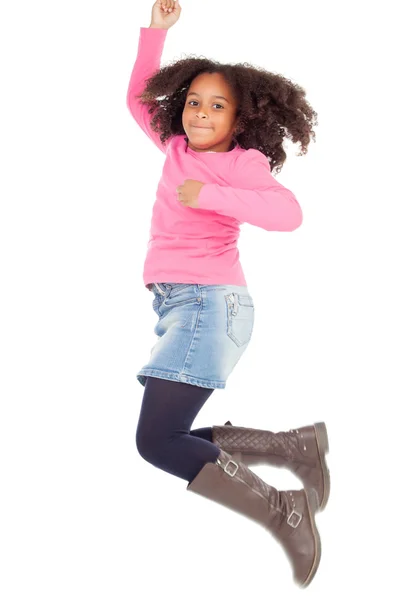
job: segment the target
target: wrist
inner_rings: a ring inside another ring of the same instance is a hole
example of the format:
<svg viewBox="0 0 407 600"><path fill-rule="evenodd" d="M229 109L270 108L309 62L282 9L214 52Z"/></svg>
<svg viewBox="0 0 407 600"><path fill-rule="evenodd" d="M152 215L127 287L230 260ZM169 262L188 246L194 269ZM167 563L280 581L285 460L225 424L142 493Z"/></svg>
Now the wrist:
<svg viewBox="0 0 407 600"><path fill-rule="evenodd" d="M163 29L168 30L168 27L159 26L159 25L150 24L149 28Z"/></svg>

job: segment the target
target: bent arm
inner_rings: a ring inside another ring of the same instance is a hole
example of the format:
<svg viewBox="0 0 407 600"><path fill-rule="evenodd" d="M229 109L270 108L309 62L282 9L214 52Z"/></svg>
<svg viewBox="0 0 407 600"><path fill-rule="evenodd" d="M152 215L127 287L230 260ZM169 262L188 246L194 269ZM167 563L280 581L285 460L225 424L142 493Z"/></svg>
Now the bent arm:
<svg viewBox="0 0 407 600"><path fill-rule="evenodd" d="M206 184L202 187L198 196L198 204L200 209L211 210L223 215L232 217L241 222L245 222L269 231L292 231L298 228L303 220L302 210L293 193L282 185L271 175L268 161L265 155L256 150L248 150L243 156L241 164L237 167L241 173L238 187L215 184Z"/></svg>

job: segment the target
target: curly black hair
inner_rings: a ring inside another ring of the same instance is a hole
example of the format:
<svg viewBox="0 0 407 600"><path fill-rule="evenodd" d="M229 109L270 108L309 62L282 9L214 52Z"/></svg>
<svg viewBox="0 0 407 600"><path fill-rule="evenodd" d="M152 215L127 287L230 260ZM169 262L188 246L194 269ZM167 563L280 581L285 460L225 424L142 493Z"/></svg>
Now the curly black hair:
<svg viewBox="0 0 407 600"><path fill-rule="evenodd" d="M279 173L286 159L283 143L285 137L301 144L301 151L297 156L306 155L311 136L315 142L314 125L318 125L317 115L305 98L305 90L285 77L254 66L249 63L226 64L205 58L190 56L184 59L173 61L160 69L146 81L143 92L137 96L143 104L149 105L149 114L154 113L150 125L154 132L159 133L162 144L173 135L185 134L182 122L182 115L189 87L195 77L203 73L220 73L234 92L238 107L236 115L239 119L235 139L242 148L247 149L254 148L262 152L268 159L271 172Z"/></svg>

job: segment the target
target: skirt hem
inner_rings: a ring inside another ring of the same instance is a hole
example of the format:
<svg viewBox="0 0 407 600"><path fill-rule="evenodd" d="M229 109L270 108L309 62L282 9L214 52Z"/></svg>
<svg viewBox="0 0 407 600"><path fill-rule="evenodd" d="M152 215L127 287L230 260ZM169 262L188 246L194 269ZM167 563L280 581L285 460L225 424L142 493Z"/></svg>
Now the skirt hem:
<svg viewBox="0 0 407 600"><path fill-rule="evenodd" d="M226 382L218 381L213 381L194 377L189 375L176 373L172 373L160 370L152 369L143 369L137 373L137 378L141 385L145 386L147 376L155 377L189 384L201 387L215 389L225 389L226 385Z"/></svg>

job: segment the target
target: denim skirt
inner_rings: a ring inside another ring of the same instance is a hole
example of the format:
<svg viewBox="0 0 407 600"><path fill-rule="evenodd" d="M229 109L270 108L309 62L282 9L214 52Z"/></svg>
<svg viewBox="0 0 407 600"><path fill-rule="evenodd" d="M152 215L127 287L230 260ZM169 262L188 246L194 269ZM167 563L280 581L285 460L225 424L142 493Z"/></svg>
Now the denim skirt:
<svg viewBox="0 0 407 600"><path fill-rule="evenodd" d="M149 361L137 374L137 378L144 387L148 376L186 383L206 388L225 388L227 379L246 349L251 338L254 324L254 302L246 286L189 284L179 283L154 283L147 286L153 294L152 307L158 318L153 332L159 337L151 351Z"/></svg>

